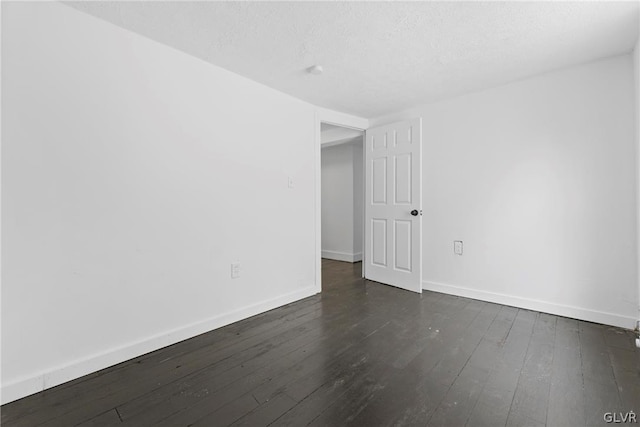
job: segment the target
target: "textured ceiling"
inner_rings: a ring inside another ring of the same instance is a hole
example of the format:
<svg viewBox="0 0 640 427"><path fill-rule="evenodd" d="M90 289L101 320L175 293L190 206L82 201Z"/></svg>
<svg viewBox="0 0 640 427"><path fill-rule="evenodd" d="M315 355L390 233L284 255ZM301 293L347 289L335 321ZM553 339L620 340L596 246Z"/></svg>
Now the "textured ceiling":
<svg viewBox="0 0 640 427"><path fill-rule="evenodd" d="M289 94L317 105L369 118L425 103L502 84L551 70L631 51L637 39L639 2L276 2L102 2L91 1L66 4ZM315 63L324 66L324 74L315 77L304 70Z"/></svg>

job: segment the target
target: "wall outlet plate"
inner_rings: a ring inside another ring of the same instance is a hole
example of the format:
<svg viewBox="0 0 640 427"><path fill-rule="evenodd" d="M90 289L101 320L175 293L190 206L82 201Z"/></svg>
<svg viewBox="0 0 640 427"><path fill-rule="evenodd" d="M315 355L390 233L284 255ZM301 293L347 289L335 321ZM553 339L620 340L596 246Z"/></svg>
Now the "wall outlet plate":
<svg viewBox="0 0 640 427"><path fill-rule="evenodd" d="M239 263L231 263L231 278L237 278L240 276L241 264Z"/></svg>
<svg viewBox="0 0 640 427"><path fill-rule="evenodd" d="M463 242L458 240L459 241L454 241L454 253L457 255L462 255L463 253Z"/></svg>

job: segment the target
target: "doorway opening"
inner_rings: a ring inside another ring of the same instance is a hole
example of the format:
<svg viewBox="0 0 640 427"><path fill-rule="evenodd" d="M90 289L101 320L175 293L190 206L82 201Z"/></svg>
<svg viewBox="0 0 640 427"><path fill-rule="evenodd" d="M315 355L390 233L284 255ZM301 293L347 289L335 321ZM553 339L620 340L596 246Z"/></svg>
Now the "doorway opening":
<svg viewBox="0 0 640 427"><path fill-rule="evenodd" d="M353 272L359 277L363 276L362 262L364 249L364 131L332 124L320 122L321 170L321 256L323 264L329 263L336 266L335 261L352 264L349 266L344 264L342 268L353 268Z"/></svg>

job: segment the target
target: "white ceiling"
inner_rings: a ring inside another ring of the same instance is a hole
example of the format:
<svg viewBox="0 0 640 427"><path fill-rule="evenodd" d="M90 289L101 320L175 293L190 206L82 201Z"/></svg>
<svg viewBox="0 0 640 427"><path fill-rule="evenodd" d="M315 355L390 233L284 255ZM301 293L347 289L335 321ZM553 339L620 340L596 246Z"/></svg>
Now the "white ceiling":
<svg viewBox="0 0 640 427"><path fill-rule="evenodd" d="M322 148L328 147L345 143L361 143L364 132L363 131L329 124L325 123L321 123L321 144Z"/></svg>
<svg viewBox="0 0 640 427"><path fill-rule="evenodd" d="M548 71L632 51L638 36L639 2L272 2L102 2L90 1L66 4L163 43L316 105L369 118L375 117L420 104L499 85ZM322 76L309 75L304 69L315 64L321 64L325 70Z"/></svg>

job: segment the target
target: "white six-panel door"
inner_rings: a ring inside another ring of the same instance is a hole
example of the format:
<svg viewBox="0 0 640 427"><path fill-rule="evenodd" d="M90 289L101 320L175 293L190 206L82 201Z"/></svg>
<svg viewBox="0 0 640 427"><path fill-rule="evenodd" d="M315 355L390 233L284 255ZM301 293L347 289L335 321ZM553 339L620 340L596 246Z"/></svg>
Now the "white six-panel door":
<svg viewBox="0 0 640 427"><path fill-rule="evenodd" d="M421 143L422 137L421 118L370 129L366 131L365 158L365 277L371 280L421 293L421 213Z"/></svg>

